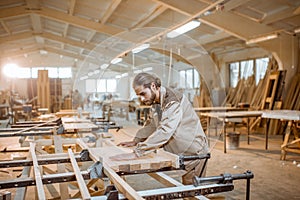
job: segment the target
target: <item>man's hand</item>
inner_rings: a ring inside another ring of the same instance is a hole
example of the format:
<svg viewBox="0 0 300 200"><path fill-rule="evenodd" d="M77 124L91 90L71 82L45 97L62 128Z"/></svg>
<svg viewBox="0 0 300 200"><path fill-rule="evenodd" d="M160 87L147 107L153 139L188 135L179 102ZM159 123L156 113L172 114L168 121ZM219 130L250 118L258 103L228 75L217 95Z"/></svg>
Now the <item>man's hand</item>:
<svg viewBox="0 0 300 200"><path fill-rule="evenodd" d="M134 153L126 153L124 154L120 154L113 156L109 157L110 159L115 161L130 160L136 159L138 158L136 154Z"/></svg>
<svg viewBox="0 0 300 200"><path fill-rule="evenodd" d="M135 146L138 144L134 141L130 141L126 142L122 142L117 145L117 146L130 147Z"/></svg>

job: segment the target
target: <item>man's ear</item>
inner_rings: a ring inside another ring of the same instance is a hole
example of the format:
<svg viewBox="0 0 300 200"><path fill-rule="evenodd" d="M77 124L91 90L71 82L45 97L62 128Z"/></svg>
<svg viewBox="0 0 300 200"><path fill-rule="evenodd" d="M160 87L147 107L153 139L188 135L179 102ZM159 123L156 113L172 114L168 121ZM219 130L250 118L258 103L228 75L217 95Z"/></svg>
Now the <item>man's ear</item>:
<svg viewBox="0 0 300 200"><path fill-rule="evenodd" d="M154 82L152 82L151 85L151 89L156 89L156 86Z"/></svg>

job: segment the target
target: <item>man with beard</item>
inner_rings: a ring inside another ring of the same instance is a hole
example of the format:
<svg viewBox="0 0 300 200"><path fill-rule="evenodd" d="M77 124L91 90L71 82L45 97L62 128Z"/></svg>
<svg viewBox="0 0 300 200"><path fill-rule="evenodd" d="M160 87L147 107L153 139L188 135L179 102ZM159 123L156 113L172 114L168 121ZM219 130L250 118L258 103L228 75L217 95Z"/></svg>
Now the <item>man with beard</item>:
<svg viewBox="0 0 300 200"><path fill-rule="evenodd" d="M192 155L207 154L209 150L206 136L201 126L200 121L191 104L183 94L170 88L161 86L161 80L154 75L147 73L139 73L134 79L133 84L133 88L144 104L148 105L152 105L152 111L144 126L137 132L133 141L119 143L121 144L118 145L127 147L136 146L134 152L131 157L133 159L147 154L161 148L176 155ZM192 179L195 175L199 176L205 161L198 159L185 163L186 171L182 178L183 184L192 184ZM123 157L119 159L127 159Z"/></svg>

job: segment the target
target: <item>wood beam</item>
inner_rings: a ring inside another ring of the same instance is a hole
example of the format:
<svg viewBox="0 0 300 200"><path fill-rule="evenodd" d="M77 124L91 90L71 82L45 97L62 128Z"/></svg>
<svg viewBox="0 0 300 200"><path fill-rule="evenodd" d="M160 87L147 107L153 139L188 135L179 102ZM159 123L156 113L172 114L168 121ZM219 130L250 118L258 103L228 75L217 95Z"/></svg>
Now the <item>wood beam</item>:
<svg viewBox="0 0 300 200"><path fill-rule="evenodd" d="M109 7L106 11L101 19L101 24L105 24L106 22L118 6L122 1L123 0L113 0Z"/></svg>
<svg viewBox="0 0 300 200"><path fill-rule="evenodd" d="M147 24L161 14L168 9L168 8L162 5L158 5L155 10L142 20L137 23L133 28L137 28L145 26Z"/></svg>
<svg viewBox="0 0 300 200"><path fill-rule="evenodd" d="M269 34L278 31L278 29L275 29L262 24L259 24L253 21L231 13L227 12L217 12L211 15L205 16L204 16L198 19L202 22L216 28L217 29L222 30L234 36L246 41L247 40L252 36L258 36L264 34ZM239 24L239 26L236 25Z"/></svg>
<svg viewBox="0 0 300 200"><path fill-rule="evenodd" d="M76 0L69 0L69 5L68 14L72 16L74 13L75 6L76 4Z"/></svg>
<svg viewBox="0 0 300 200"><path fill-rule="evenodd" d="M71 16L68 14L49 8L44 7L39 10L29 10L24 6L17 6L19 7L14 7L10 8L0 9L0 18L2 19L6 19L18 17L34 13L42 16L48 18L64 23L68 23L78 27L81 27L86 29L93 30L111 35L115 35L116 34L124 31L125 30L121 29L115 27L109 26L95 22L90 20L84 19L80 17L75 16Z"/></svg>
<svg viewBox="0 0 300 200"><path fill-rule="evenodd" d="M44 8L40 11L34 11L42 16L56 20L64 23L68 23L73 25L76 26L88 29L97 31L98 32L102 32L110 35L114 35L120 32L121 32L125 31L123 29L119 29L115 27L104 25L94 21L88 20L75 16L71 16L62 12L49 8Z"/></svg>
<svg viewBox="0 0 300 200"><path fill-rule="evenodd" d="M37 47L33 47L31 48L21 49L21 50L10 52L2 52L0 56L1 58L14 57L15 57L26 54L33 52L36 52L40 50L41 49Z"/></svg>
<svg viewBox="0 0 300 200"><path fill-rule="evenodd" d="M270 24L277 21L284 20L284 19L292 17L297 15L298 14L294 14L294 12L295 8L293 7L289 7L289 8L282 10L279 12L278 12L271 14L267 14L266 17L265 17L259 22L265 24Z"/></svg>
<svg viewBox="0 0 300 200"><path fill-rule="evenodd" d="M42 28L40 16L36 14L31 14L30 17L32 22L33 32L36 33L42 33Z"/></svg>
<svg viewBox="0 0 300 200"><path fill-rule="evenodd" d="M26 7L30 9L40 9L40 1L38 0L26 0Z"/></svg>
<svg viewBox="0 0 300 200"><path fill-rule="evenodd" d="M2 20L0 21L3 28L10 36L11 34L11 32L4 21ZM1 40L1 39L0 38L0 40Z"/></svg>
<svg viewBox="0 0 300 200"><path fill-rule="evenodd" d="M231 1L227 1L224 6L224 11L228 12L229 11L234 9L248 2L249 1L251 0L229 0Z"/></svg>
<svg viewBox="0 0 300 200"><path fill-rule="evenodd" d="M90 199L91 197L89 193L88 189L85 183L83 176L82 177L80 169L77 163L73 151L72 153L72 149L68 149L68 153L71 161L76 178L77 182L79 186L79 191L80 189L82 199Z"/></svg>

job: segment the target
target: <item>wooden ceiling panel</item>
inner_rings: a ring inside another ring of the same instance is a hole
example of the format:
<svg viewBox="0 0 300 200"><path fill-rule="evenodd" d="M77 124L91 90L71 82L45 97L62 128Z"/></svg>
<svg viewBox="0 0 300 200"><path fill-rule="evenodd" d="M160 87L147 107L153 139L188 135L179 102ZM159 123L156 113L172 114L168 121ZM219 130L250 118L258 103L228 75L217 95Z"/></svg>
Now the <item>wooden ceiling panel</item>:
<svg viewBox="0 0 300 200"><path fill-rule="evenodd" d="M125 0L127 1L122 1L108 20L107 23L117 25L115 26L121 27L126 29L130 29L136 25L137 23L145 18L156 9L157 5L154 3L150 1L146 0L140 0L138 4L135 0Z"/></svg>
<svg viewBox="0 0 300 200"><path fill-rule="evenodd" d="M178 23L182 22L183 21L187 18L186 15L184 15L180 13L175 12L172 10L168 9L160 15L144 26L149 27L160 27L167 28L173 26Z"/></svg>
<svg viewBox="0 0 300 200"><path fill-rule="evenodd" d="M95 45L97 45L102 42L104 41L109 37L111 36L104 34L100 33L96 33L90 41L92 43Z"/></svg>
<svg viewBox="0 0 300 200"><path fill-rule="evenodd" d="M4 0L0 1L0 8L9 8L18 6L22 6L26 4L25 0Z"/></svg>
<svg viewBox="0 0 300 200"><path fill-rule="evenodd" d="M67 37L72 38L72 39L80 41L84 43L88 40L88 37L91 32L90 30L85 29L71 25L69 25Z"/></svg>
<svg viewBox="0 0 300 200"><path fill-rule="evenodd" d="M38 0L34 1L20 0L0 0L0 50L11 52L1 55L1 59L7 56L14 56L13 52L21 56L25 53L36 52L41 49L53 52L47 56L61 55L82 60L87 57L87 62L95 63L108 62L116 56L122 56L130 66L131 58L124 58L134 46L146 42L151 43L151 47L156 45L161 51L147 50L136 56L142 56L140 64L150 61L157 62L168 60L169 52L163 46L167 33L188 21L196 18L202 22L201 26L173 40L177 42L178 48L195 57L194 53L201 53L204 46L210 53L221 54L252 48L245 45L245 40L274 32L287 32L292 34L294 29L300 26L299 12L300 0L184 0L70 0ZM125 70L125 66L113 66Z"/></svg>
<svg viewBox="0 0 300 200"><path fill-rule="evenodd" d="M30 17L27 15L28 16L24 16L16 18L9 19L5 20L5 23L12 34L17 33L23 32L30 31L33 29Z"/></svg>
<svg viewBox="0 0 300 200"><path fill-rule="evenodd" d="M45 32L49 32L53 33L57 35L61 35L62 36L64 32L65 27L65 23L64 23L50 19L46 18L43 18L42 16L41 20L44 31Z"/></svg>
<svg viewBox="0 0 300 200"><path fill-rule="evenodd" d="M44 7L53 9L67 13L68 13L69 4L69 0L40 0L41 4L41 7Z"/></svg>
<svg viewBox="0 0 300 200"><path fill-rule="evenodd" d="M74 11L74 15L77 16L78 16L95 21L96 22L100 22L102 17L107 9L108 9L111 3L111 1L105 0L88 0L80 1L82 0L77 0L76 3Z"/></svg>

